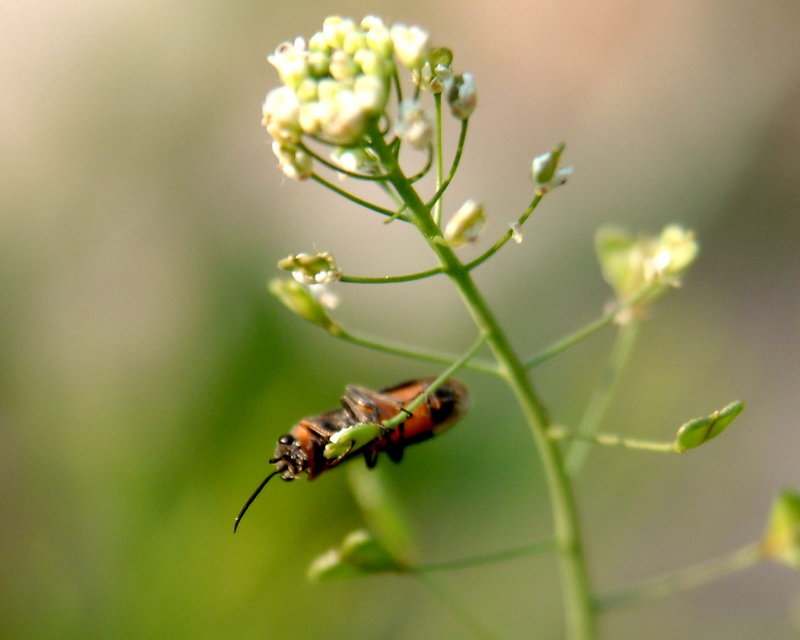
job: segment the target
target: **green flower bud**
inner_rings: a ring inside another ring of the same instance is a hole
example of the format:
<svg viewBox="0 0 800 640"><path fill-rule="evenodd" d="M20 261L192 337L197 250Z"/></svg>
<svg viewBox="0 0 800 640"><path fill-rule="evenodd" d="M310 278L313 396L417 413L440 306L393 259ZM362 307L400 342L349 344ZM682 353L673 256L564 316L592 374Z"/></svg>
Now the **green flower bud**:
<svg viewBox="0 0 800 640"><path fill-rule="evenodd" d="M339 333L341 329L328 315L322 304L314 298L306 287L293 280L279 279L273 279L268 286L269 291L273 295L292 312L315 324L324 328L334 335Z"/></svg>
<svg viewBox="0 0 800 640"><path fill-rule="evenodd" d="M774 560L782 563L796 570L800 570L800 494L790 490L785 490L774 500L766 532L762 540L761 550L764 555Z"/></svg>
<svg viewBox="0 0 800 640"><path fill-rule="evenodd" d="M454 248L475 240L479 234L485 223L484 206L473 200L468 200L462 206L453 216L446 226L444 233L445 240Z"/></svg>
<svg viewBox="0 0 800 640"><path fill-rule="evenodd" d="M744 409L744 403L740 401L735 401L706 417L695 418L684 423L678 430L676 439L673 444L673 448L680 453L699 446L721 434L727 427Z"/></svg>
<svg viewBox="0 0 800 640"><path fill-rule="evenodd" d="M315 78L321 78L325 76L329 73L330 55L328 51L311 51L308 53L307 60L309 75Z"/></svg>
<svg viewBox="0 0 800 640"><path fill-rule="evenodd" d="M361 423L342 429L336 432L330 437L329 442L325 447L323 453L324 457L330 459L334 459L342 456L352 451L356 451L365 446L380 436L384 430L380 424L370 423Z"/></svg>
<svg viewBox="0 0 800 640"><path fill-rule="evenodd" d="M535 186L535 193L540 196L545 194L554 188L564 184L572 172L572 167L558 168L561 155L565 147L563 144L559 144L551 151L536 157L533 159L531 169L531 176Z"/></svg>

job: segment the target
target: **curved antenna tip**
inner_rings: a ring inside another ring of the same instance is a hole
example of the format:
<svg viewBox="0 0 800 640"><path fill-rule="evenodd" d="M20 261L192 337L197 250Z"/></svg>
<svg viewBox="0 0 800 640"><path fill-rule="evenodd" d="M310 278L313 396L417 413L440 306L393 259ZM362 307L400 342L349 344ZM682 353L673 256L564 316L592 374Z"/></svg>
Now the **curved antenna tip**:
<svg viewBox="0 0 800 640"><path fill-rule="evenodd" d="M276 470L268 475L258 486L251 496L248 499L236 517L234 522L233 533L235 534L244 515L252 503L257 497L270 479L281 472L280 470Z"/></svg>

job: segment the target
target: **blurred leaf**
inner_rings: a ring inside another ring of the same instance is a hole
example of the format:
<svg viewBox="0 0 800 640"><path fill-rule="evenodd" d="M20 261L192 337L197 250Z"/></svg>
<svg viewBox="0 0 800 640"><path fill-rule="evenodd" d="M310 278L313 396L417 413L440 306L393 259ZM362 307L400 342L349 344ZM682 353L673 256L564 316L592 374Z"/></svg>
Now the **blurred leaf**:
<svg viewBox="0 0 800 640"><path fill-rule="evenodd" d="M791 490L785 490L777 496L773 504L766 532L763 539L762 548L764 555L795 569L800 571L800 494Z"/></svg>

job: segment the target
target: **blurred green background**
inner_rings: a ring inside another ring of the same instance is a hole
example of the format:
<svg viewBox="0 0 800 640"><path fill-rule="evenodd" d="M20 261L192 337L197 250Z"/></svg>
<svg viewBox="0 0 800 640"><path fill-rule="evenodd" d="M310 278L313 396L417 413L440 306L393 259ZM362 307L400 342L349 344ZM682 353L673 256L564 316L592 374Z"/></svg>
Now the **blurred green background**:
<svg viewBox="0 0 800 640"><path fill-rule="evenodd" d="M308 562L362 522L343 473L267 488L234 538L232 517L267 470L274 443L299 417L333 407L346 382L379 387L437 369L349 347L285 312L264 290L277 259L295 251L330 250L352 275L400 273L432 265L422 242L310 184L283 180L259 122L262 97L278 80L264 58L280 41L315 32L329 13L420 24L456 53L455 67L476 73L480 97L459 180L447 202L453 209L469 196L485 202L492 220L487 239L500 234L530 198L530 158L564 139L574 178L545 201L527 227L525 244L510 246L477 275L522 353L530 353L597 316L609 296L593 259L592 238L597 226L611 221L652 233L674 220L696 229L704 249L683 290L661 301L645 328L605 424L608 431L667 440L682 421L742 397L748 409L723 438L683 457L595 450L577 487L594 581L606 590L731 550L759 536L773 495L784 486L799 487L800 345L800 3L775 0L732 2L497 2L489 6L452 2L68 2L2 3L2 195L0 353L0 638L402 639L471 637L456 615L412 579L391 576L311 586L303 579ZM425 562L452 559L529 543L549 533L549 512L532 444L506 391L496 381L464 373L475 399L471 415L445 436L410 451L401 465L380 464L408 511ZM690 593L609 614L602 622L607 638L794 638L800 634L800 581L788 569L767 565ZM558 638L561 630L556 562L547 555L434 577L440 588L505 638ZM471 341L470 325L448 284L440 279L394 287L337 287L344 301L336 317L354 328L458 351ZM600 376L614 332L608 331L537 371L535 378L558 421L574 424Z"/></svg>

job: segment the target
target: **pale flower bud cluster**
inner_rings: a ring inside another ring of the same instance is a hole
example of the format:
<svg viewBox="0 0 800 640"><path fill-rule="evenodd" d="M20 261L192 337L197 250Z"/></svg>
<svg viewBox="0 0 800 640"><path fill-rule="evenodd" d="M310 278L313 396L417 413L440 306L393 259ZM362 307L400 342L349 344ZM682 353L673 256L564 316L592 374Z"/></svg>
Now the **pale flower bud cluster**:
<svg viewBox="0 0 800 640"><path fill-rule="evenodd" d="M324 21L322 29L307 41L302 38L280 44L268 60L277 70L283 85L269 92L263 106L263 124L273 139L273 149L285 174L292 178L302 179L311 176L311 156L302 150L302 136L309 136L319 141L341 147L362 147L367 129L384 115L395 68L394 55L408 69L417 70L426 62L430 49L428 33L419 28L398 24L389 28L376 16L367 16L359 23L340 17L329 17Z"/></svg>
<svg viewBox="0 0 800 640"><path fill-rule="evenodd" d="M298 283L307 285L328 283L338 280L341 276L341 271L336 265L333 255L327 251L315 254L300 253L291 255L279 261L277 266L281 269L291 272L293 277Z"/></svg>

